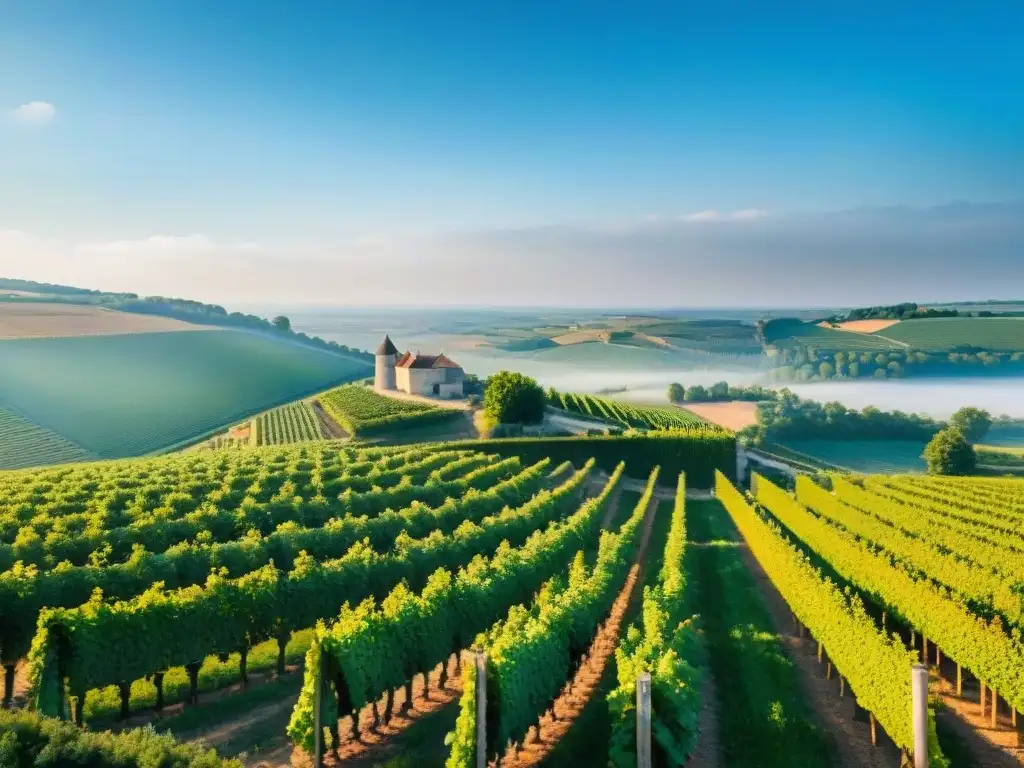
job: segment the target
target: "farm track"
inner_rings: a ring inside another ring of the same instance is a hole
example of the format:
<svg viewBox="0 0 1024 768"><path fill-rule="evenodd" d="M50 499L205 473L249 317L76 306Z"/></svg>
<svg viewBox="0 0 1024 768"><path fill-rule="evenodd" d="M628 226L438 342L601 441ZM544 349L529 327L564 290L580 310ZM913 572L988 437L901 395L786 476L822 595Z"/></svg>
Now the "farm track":
<svg viewBox="0 0 1024 768"><path fill-rule="evenodd" d="M719 719L720 715L717 691L712 674L705 674L701 689L701 707L698 723L698 737L694 750L687 763L687 768L720 768L723 764L721 758L721 746L719 742Z"/></svg>
<svg viewBox="0 0 1024 768"><path fill-rule="evenodd" d="M317 419L326 435L331 439L350 439L350 435L335 422L326 412L318 399L313 399L311 403Z"/></svg>
<svg viewBox="0 0 1024 768"><path fill-rule="evenodd" d="M598 631L585 659L569 684L553 705L550 712L543 715L528 735L522 749L517 752L509 750L500 761L503 768L527 768L541 764L553 751L560 741L570 730L600 686L609 660L613 657L626 615L640 594L636 587L643 582L644 561L658 506L658 500L655 496L649 502L645 515L643 531L636 552L633 565L608 617Z"/></svg>

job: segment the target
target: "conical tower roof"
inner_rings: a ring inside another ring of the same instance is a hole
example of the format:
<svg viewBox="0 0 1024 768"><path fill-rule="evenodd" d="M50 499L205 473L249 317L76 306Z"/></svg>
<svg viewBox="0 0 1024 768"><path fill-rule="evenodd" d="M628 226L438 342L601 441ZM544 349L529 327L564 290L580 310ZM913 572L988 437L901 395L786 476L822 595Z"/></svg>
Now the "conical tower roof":
<svg viewBox="0 0 1024 768"><path fill-rule="evenodd" d="M389 335L386 335L384 340L378 347L375 354L378 355L392 355L397 354L398 350L390 339Z"/></svg>

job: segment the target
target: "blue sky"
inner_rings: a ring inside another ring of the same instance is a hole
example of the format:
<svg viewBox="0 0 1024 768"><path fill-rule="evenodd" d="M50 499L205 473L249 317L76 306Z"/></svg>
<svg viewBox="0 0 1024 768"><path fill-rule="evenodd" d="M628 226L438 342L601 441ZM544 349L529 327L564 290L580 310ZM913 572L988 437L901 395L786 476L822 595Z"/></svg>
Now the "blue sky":
<svg viewBox="0 0 1024 768"><path fill-rule="evenodd" d="M147 290L232 299L278 291L286 266L360 275L370 288L343 297L377 302L434 290L428 270L419 269L417 284L386 288L397 267L446 256L422 245L449 236L472 245L467 260L510 270L509 239L529 245L537 228L567 227L600 240L609 278L582 302L634 302L644 291L615 265L627 261L633 244L606 234L675 222L689 225L764 226L762 219L819 216L852 208L894 206L930 209L956 199L985 204L1024 200L1024 53L1018 51L1024 8L1017 2L960 4L834 3L534 2L236 2L232 0L5 0L0 15L0 272L49 279L64 275L104 286L131 278ZM706 251L695 251L688 236L659 252L666 265L709 268ZM942 264L922 289L937 295L957 288L960 256ZM213 263L261 272L243 289L195 269ZM985 258L993 275L1023 255L1017 241L1002 242ZM975 290L1024 293L1024 284L995 278ZM923 247L931 230L916 217L920 240L904 240L905 253ZM870 285L853 282L848 292L869 302ZM552 245L545 257L570 263L570 256ZM309 289L296 285L287 299L301 301ZM516 294L509 303L536 303Z"/></svg>

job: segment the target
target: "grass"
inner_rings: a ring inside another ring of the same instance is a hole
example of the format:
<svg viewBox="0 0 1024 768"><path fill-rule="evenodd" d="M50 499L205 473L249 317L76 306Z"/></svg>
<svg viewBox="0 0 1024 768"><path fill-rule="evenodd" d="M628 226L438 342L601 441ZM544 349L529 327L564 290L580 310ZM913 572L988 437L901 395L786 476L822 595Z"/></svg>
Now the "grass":
<svg viewBox="0 0 1024 768"><path fill-rule="evenodd" d="M148 454L173 447L242 420L255 413L366 374L369 369L364 362L257 334L229 331L180 332L90 337L0 341L0 406L7 405L30 421L54 432L99 458L118 458Z"/></svg>
<svg viewBox="0 0 1024 768"><path fill-rule="evenodd" d="M15 469L54 464L88 460L91 456L86 450L61 436L22 417L8 408L0 407L0 469Z"/></svg>
<svg viewBox="0 0 1024 768"><path fill-rule="evenodd" d="M989 467L1015 469L1024 469L1024 447L1017 447L982 445L975 446L979 465Z"/></svg>
<svg viewBox="0 0 1024 768"><path fill-rule="evenodd" d="M1024 351L1024 318L933 318L905 321L876 334L901 342L915 349L927 351L948 351L960 346L980 348L995 351Z"/></svg>
<svg viewBox="0 0 1024 768"><path fill-rule="evenodd" d="M925 463L921 456L926 443L918 441L888 440L807 440L803 441L788 441L783 448L788 448L812 458L845 470L864 473L912 473L925 471Z"/></svg>
<svg viewBox="0 0 1024 768"><path fill-rule="evenodd" d="M687 556L688 583L695 597L695 610L701 615L711 669L719 696L719 736L722 764L728 768L813 768L837 764L834 742L815 721L802 696L798 671L784 654L771 619L752 576L743 561L741 550L732 544L739 537L718 501L687 501L687 523L691 541L702 542L707 546L693 547Z"/></svg>
<svg viewBox="0 0 1024 768"><path fill-rule="evenodd" d="M779 348L795 346L812 346L821 351L877 351L905 349L904 345L884 337L822 327L812 323L807 323L797 320L775 320L768 323L765 330L767 342Z"/></svg>

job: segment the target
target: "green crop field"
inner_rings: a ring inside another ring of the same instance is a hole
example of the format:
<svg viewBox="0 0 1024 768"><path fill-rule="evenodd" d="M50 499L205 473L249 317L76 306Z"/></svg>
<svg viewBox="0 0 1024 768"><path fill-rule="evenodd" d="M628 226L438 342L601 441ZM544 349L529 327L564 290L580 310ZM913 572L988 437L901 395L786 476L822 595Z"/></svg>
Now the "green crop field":
<svg viewBox="0 0 1024 768"><path fill-rule="evenodd" d="M8 406L28 420L80 446L84 452L102 459L142 455L180 444L274 406L367 374L369 367L362 361L239 330L0 341L0 406ZM57 451L47 461L62 461L70 457Z"/></svg>
<svg viewBox="0 0 1024 768"><path fill-rule="evenodd" d="M366 436L448 422L463 417L463 411L395 398L379 394L369 387L358 385L345 385L320 396L318 400L328 415L352 436Z"/></svg>
<svg viewBox="0 0 1024 768"><path fill-rule="evenodd" d="M8 408L0 407L0 469L15 469L57 463L80 461L91 458L87 451L57 434L23 418Z"/></svg>
<svg viewBox="0 0 1024 768"><path fill-rule="evenodd" d="M877 335L901 342L915 349L930 351L952 350L957 347L974 347L995 351L1024 351L1024 318L934 318L929 319L905 321L880 331Z"/></svg>
<svg viewBox="0 0 1024 768"><path fill-rule="evenodd" d="M906 345L898 342L905 340L889 340L888 328L884 337L834 329L798 321L776 320L766 326L766 342L780 348L795 346L813 346L822 351L877 351L906 349Z"/></svg>
<svg viewBox="0 0 1024 768"><path fill-rule="evenodd" d="M917 441L885 440L811 440L797 441L785 442L786 447L846 470L869 473L924 472L925 464L921 456L925 444Z"/></svg>
<svg viewBox="0 0 1024 768"><path fill-rule="evenodd" d="M576 413L623 427L629 427L647 429L669 429L693 426L705 422L691 412L669 406L646 406L623 402L587 394L559 393L559 406L567 412Z"/></svg>
<svg viewBox="0 0 1024 768"><path fill-rule="evenodd" d="M278 445L312 441L326 438L312 406L305 402L297 402L276 408L253 419L257 445Z"/></svg>

